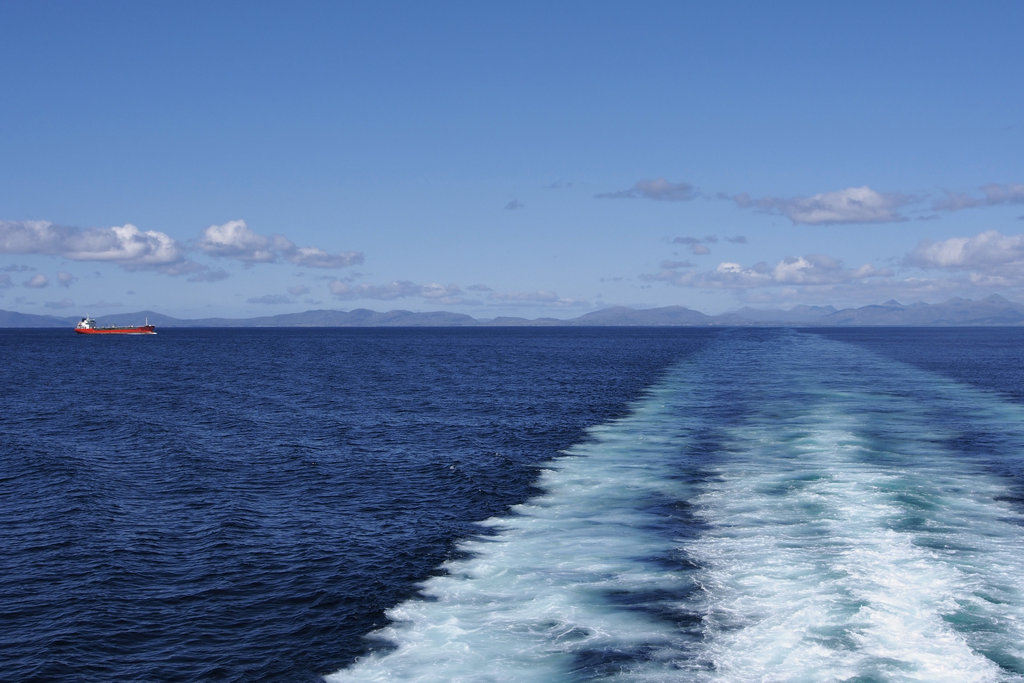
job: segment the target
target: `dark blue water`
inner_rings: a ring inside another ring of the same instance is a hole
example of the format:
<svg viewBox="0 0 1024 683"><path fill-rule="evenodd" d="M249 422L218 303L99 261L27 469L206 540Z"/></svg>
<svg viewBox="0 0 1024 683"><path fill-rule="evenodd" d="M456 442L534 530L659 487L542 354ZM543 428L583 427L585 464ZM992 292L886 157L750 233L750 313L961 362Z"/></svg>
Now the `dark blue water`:
<svg viewBox="0 0 1024 683"><path fill-rule="evenodd" d="M0 678L7 680L310 680L340 668L368 649L364 634L386 623L382 611L414 593L416 584L454 553L454 541L476 531L472 523L504 512L533 493L538 466L581 438L583 428L613 418L669 364L707 342L714 333L629 330L162 330L154 337L84 337L63 331L0 330L0 548Z"/></svg>
<svg viewBox="0 0 1024 683"><path fill-rule="evenodd" d="M7 680L580 680L1024 680L1024 330L533 329L463 330L163 330L155 337L89 338L62 331L0 331L0 371L6 390L0 401L0 678Z"/></svg>

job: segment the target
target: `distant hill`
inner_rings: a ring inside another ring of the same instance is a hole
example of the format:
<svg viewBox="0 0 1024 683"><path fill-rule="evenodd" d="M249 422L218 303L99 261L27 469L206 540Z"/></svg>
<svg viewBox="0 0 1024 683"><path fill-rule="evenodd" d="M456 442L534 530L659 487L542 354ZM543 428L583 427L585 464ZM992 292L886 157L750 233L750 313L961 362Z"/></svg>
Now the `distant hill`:
<svg viewBox="0 0 1024 683"><path fill-rule="evenodd" d="M159 327L449 327L490 326L791 326L1024 326L1024 304L1014 303L996 294L980 300L954 298L939 304L918 303L907 305L892 300L881 304L838 310L831 306L799 306L786 310L771 310L744 308L734 312L712 316L681 306L671 306L647 309L620 307L607 308L569 319L500 317L490 320L479 320L464 314L441 311L417 312L402 310L378 312L367 309L344 311L327 309L242 319L224 318L180 319L149 311L95 317L100 324L140 324L146 320ZM81 318L36 315L0 310L0 328L70 328Z"/></svg>
<svg viewBox="0 0 1024 683"><path fill-rule="evenodd" d="M714 319L700 312L680 306L669 306L650 309L633 309L625 307L613 307L589 313L569 321L574 325L655 326L700 326L714 324Z"/></svg>
<svg viewBox="0 0 1024 683"><path fill-rule="evenodd" d="M25 314L3 310L0 310L0 328L39 328L62 327L67 326L67 320L53 316L44 316L29 314Z"/></svg>
<svg viewBox="0 0 1024 683"><path fill-rule="evenodd" d="M998 295L993 295L979 301L957 298L951 299L943 303L930 305L921 303L906 306L896 301L889 301L883 304L833 312L820 320L824 324L841 326L854 325L948 326L1003 326L1024 324L1024 305L1013 303Z"/></svg>
<svg viewBox="0 0 1024 683"><path fill-rule="evenodd" d="M213 318L192 320L178 320L165 326L211 327L408 327L435 326L439 327L477 325L478 321L468 315L441 311L421 313L402 310L395 310L387 312L378 312L367 309L358 309L347 311L322 309L297 313L242 319Z"/></svg>

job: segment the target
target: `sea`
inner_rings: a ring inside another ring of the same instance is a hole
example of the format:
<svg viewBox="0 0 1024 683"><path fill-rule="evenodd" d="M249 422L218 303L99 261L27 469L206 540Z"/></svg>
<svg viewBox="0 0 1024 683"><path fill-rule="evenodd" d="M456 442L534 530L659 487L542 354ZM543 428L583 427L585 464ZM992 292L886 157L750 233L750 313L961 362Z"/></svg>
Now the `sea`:
<svg viewBox="0 0 1024 683"><path fill-rule="evenodd" d="M81 336L69 330L0 330L0 681L452 681L481 682L638 681L1024 681L1024 328L533 328L159 329L156 336Z"/></svg>

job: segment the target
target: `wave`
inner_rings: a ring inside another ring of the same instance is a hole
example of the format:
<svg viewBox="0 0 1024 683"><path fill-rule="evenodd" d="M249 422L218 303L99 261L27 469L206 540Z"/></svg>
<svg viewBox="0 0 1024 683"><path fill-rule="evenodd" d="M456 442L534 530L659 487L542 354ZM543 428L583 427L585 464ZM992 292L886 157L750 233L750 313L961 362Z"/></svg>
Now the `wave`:
<svg viewBox="0 0 1024 683"><path fill-rule="evenodd" d="M553 680L1024 680L1024 567L1020 465L1024 447L1024 410L1000 397L814 334L765 332L723 334L711 345L677 365L620 419L590 429L587 439L547 465L538 482L543 494L484 524L480 535L461 544L464 554L422 585L421 596L389 610L390 625L372 635L382 647L326 680L548 681Z"/></svg>

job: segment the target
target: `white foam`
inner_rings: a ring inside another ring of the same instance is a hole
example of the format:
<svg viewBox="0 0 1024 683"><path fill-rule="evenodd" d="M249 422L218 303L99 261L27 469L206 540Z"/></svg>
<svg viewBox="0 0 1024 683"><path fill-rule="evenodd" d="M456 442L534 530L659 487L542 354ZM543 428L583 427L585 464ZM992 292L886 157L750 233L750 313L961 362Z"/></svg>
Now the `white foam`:
<svg viewBox="0 0 1024 683"><path fill-rule="evenodd" d="M677 368L623 419L591 429L589 439L550 464L538 480L544 494L516 507L512 515L483 523L494 533L461 544L472 556L446 564L447 574L423 583L423 597L391 609L392 624L375 635L395 643L394 651L369 656L327 680L545 681L606 676L626 680L845 680L995 681L1018 680L1024 667L1024 519L1006 502L1006 485L943 445L958 427L936 422L937 413L994 433L1003 425L1024 425L1024 413L997 398L836 343L796 334L773 345L752 346L735 336ZM684 525L673 539L653 501L693 504L706 528L698 537ZM720 396L738 383L756 399L740 410ZM684 631L659 614L699 615L699 632ZM630 601L655 603L656 613ZM715 441L711 454L701 438Z"/></svg>
<svg viewBox="0 0 1024 683"><path fill-rule="evenodd" d="M706 587L708 638L705 656L719 676L742 679L757 678L768 672L785 681L815 671L838 679L871 673L887 678L904 676L921 680L997 680L1000 672L993 662L973 651L944 619L956 611L958 599L970 595L971 586L961 570L929 550L916 546L914 535L889 529L890 521L902 514L887 492L896 486L890 473L857 467L858 447L848 445L813 449L816 461L801 465L804 478L814 470L818 477L787 496L765 496L759 492L784 486L785 468L765 468L756 473L745 468L741 476L727 475L698 499L713 528L691 546L690 552L703 567L698 579ZM819 435L819 443L849 441L849 434ZM760 444L762 458L769 459L770 444Z"/></svg>
<svg viewBox="0 0 1024 683"><path fill-rule="evenodd" d="M681 449L679 437L657 433L668 417L655 397L618 424L591 429L593 441L577 446L542 473L539 484L547 493L515 508L513 516L483 522L499 533L461 544L473 557L446 564L447 575L428 580L421 589L427 600L410 600L387 613L394 623L376 635L397 643L398 649L383 656L371 655L350 668L327 677L329 681L403 680L556 681L577 667L577 657L591 651L670 650L676 637L666 625L639 611L617 608L608 602L608 592L651 591L682 595L689 587L687 576L643 559L672 552L672 539L644 531L654 520L636 503L658 496L684 500L693 493L666 472L664 453Z"/></svg>
<svg viewBox="0 0 1024 683"><path fill-rule="evenodd" d="M735 680L840 680L858 675L888 680L973 681L1017 679L980 651L988 634L953 627L965 604L1001 631L985 644L1011 658L1020 652L1024 560L1007 549L1021 544L1020 515L998 500L1008 492L1000 484L936 446L936 436L920 437L936 424L926 421L918 407L868 386L840 394L821 390L814 375L794 371L808 386L799 405L776 411L770 424L756 418L732 432L731 461L720 464L717 477L697 501L711 528L688 548L703 568L698 578L706 590L708 639L702 657L717 677ZM979 591L1000 592L998 610L990 600L979 605ZM931 381L912 372L905 380ZM970 395L973 404L991 397ZM916 498L920 510L907 503Z"/></svg>

